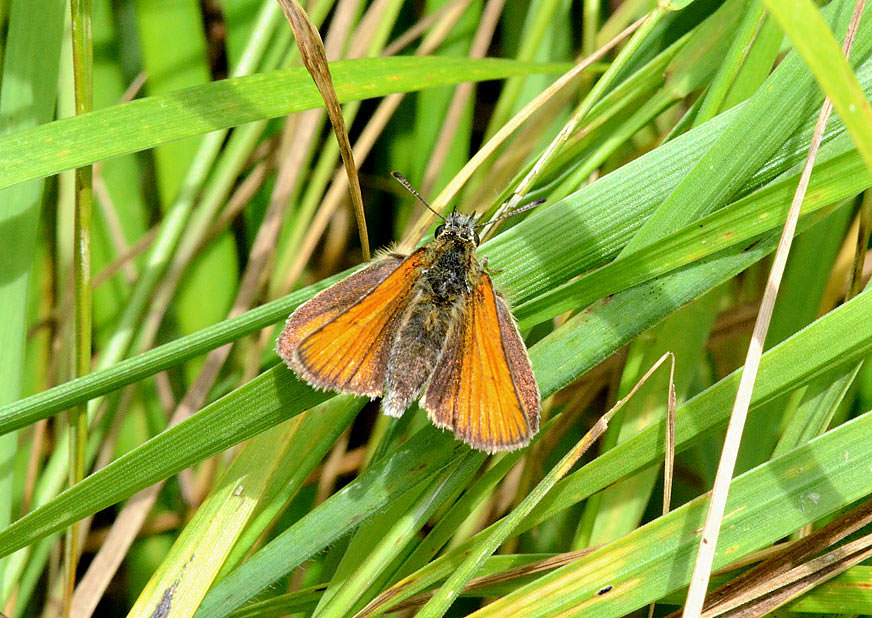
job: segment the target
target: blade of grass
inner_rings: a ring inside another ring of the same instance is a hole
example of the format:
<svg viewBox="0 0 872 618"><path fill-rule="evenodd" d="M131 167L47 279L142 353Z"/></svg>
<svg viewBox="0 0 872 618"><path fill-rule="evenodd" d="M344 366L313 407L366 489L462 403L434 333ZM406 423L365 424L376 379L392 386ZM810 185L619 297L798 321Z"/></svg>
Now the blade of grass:
<svg viewBox="0 0 872 618"><path fill-rule="evenodd" d="M763 349L777 294L795 232L801 206L806 195L812 170L826 124L833 109L828 97L823 104L804 168L779 240L743 368L742 376L728 424L727 431L703 531L701 535L698 553L683 615L688 618L697 618L702 611L727 500L727 496L735 465ZM845 56L849 56L866 0L857 0L842 50ZM866 160L867 169L871 169L872 157Z"/></svg>
<svg viewBox="0 0 872 618"><path fill-rule="evenodd" d="M782 28L813 73L820 86L827 95L846 127L868 168L872 170L872 108L846 58L835 39L830 29L816 6L808 0L762 0L765 6Z"/></svg>
<svg viewBox="0 0 872 618"><path fill-rule="evenodd" d="M3 52L3 78L0 87L0 134L7 136L49 121L52 117L57 95L58 67L65 14L64 3L58 0L18 0L9 4L9 19ZM3 206L0 222L0 274L0 309L4 318L0 327L0 347L3 351L5 368L0 375L0 404L6 404L20 397L25 363L25 334L27 330L27 293L32 262L36 253L37 231L44 183L41 179L0 192L0 202ZM13 501L14 455L18 446L15 433L0 438L0 527L5 527L10 521ZM0 581L4 580L7 560L0 560Z"/></svg>
<svg viewBox="0 0 872 618"><path fill-rule="evenodd" d="M75 170L74 221L74 346L75 350L74 377L85 375L91 370L92 325L91 237L92 207L92 168L85 167ZM76 115L88 113L93 109L93 51L91 18L92 8L91 0L71 0L73 75ZM68 477L68 486L72 486L84 479L88 428L87 404L80 404L69 412L70 439ZM75 587L80 545L80 529L77 521L67 531L65 541L63 615L69 617Z"/></svg>
<svg viewBox="0 0 872 618"><path fill-rule="evenodd" d="M278 0L287 19L292 26L304 65L312 77L322 97L336 137L339 145L347 176L361 244L363 257L366 262L371 258L362 196L354 157L328 64L327 57L320 35L303 8L296 0Z"/></svg>
<svg viewBox="0 0 872 618"><path fill-rule="evenodd" d="M410 492L393 503L385 511L362 526L355 534L313 615L319 618L340 618L348 615L357 607L361 606L360 597L370 588L379 589L378 583L391 574L385 571L412 541L420 529L444 503L450 503L471 480L486 458L485 454L468 451L431 479L428 485L423 486L420 495Z"/></svg>
<svg viewBox="0 0 872 618"><path fill-rule="evenodd" d="M432 477L468 449L448 434L428 427L408 441L391 456L375 462L367 471L267 544L254 556L218 583L206 596L196 615L200 618L225 615L240 606L258 592L297 566L313 554L340 537L382 508L393 498Z"/></svg>
<svg viewBox="0 0 872 618"><path fill-rule="evenodd" d="M228 79L142 99L96 111L81 118L66 119L0 138L0 188L163 144L168 142L254 121L277 117L320 106L323 102L304 68L297 68ZM432 86L453 84L464 81L480 81L538 72L546 73L565 70L565 64L522 63L498 59L455 59L440 57L391 57L339 61L330 64L340 103L400 92L409 92ZM98 128L106 138L96 143L90 138Z"/></svg>

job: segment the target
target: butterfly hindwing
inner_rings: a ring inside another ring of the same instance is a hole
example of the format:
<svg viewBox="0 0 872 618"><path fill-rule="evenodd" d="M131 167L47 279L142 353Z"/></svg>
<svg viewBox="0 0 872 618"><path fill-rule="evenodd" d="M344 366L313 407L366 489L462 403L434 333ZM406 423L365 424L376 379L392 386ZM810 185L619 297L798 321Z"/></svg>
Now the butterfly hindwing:
<svg viewBox="0 0 872 618"><path fill-rule="evenodd" d="M382 394L390 348L398 322L409 301L425 257L425 251L420 249L396 265L378 262L369 267L372 271L347 289L334 291L334 296L346 300L363 285L376 278L382 277L381 281L357 295L353 302L337 303L335 298L325 298L322 305L330 308L323 311L318 307L306 308L336 287L350 282L350 278L326 290L301 307L288 320L286 341L287 347L283 348L281 337L279 348L291 350L290 365L306 380L319 387L349 393L374 397ZM294 320L299 312L300 320Z"/></svg>
<svg viewBox="0 0 872 618"><path fill-rule="evenodd" d="M435 425L454 430L458 438L477 448L491 452L515 449L526 445L538 429L539 395L524 345L504 299L495 292L489 276L483 273L476 287L465 299L465 304L450 332L440 361L430 380L421 402Z"/></svg>

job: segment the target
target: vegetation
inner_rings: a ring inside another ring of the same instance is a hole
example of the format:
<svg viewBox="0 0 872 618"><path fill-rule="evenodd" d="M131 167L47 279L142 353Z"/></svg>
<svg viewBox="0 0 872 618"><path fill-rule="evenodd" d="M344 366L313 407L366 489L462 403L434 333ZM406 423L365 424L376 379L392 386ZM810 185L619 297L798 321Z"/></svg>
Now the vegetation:
<svg viewBox="0 0 872 618"><path fill-rule="evenodd" d="M724 435L770 266L826 95L836 110L826 126L765 344L715 558L714 587L781 547L820 546L789 558L790 568L811 560L800 584L778 580L774 571L751 572L741 600L750 613L871 614L868 498L872 491L872 368L861 363L871 348L868 242L872 204L862 196L872 185L872 16L864 13L847 63L838 50L854 11L853 2L702 0L599 2L469 0L309 2L305 10L322 35L359 173L372 248L432 239L433 218L389 176L399 170L437 207L488 213L544 198L545 204L503 222L478 248L515 310L543 397L543 429L528 449L491 456L468 449L413 408L397 421L380 414L377 401L313 390L279 362L272 345L292 308L358 267L363 255L336 138L287 20L275 0L158 1L14 0L1 4L0 143L0 435L0 609L10 616L376 616L393 609L424 616L596 616L667 615L684 604ZM600 441L587 434L667 351L673 354L677 410L671 510L663 515L669 362L659 368L613 417ZM811 559L834 548L838 559L822 568Z"/></svg>

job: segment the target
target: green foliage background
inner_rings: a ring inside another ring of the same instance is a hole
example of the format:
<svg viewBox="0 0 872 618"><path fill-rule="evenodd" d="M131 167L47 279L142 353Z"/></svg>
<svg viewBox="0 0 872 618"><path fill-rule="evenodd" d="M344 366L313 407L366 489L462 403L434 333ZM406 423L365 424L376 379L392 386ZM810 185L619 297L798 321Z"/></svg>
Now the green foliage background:
<svg viewBox="0 0 872 618"><path fill-rule="evenodd" d="M643 15L646 25L544 104L478 168L453 202L466 211L491 212L513 191L581 103L587 110L555 157L537 171L527 199L547 198L546 204L507 223L481 247L525 334L544 401L544 427L530 449L486 458L432 427L419 409L390 421L368 400L314 391L279 363L271 344L291 309L359 265L361 257L334 139L279 6L271 1L94 0L94 112L74 115L68 7L58 0L12 0L0 4L2 71L0 86L0 469L0 606L10 616L55 615L63 591L62 530L82 519L87 532L70 615L189 616L352 616L378 597L380 613L428 589L439 591L420 616L632 615L656 600L658 616L676 609L689 578L720 446L765 277L826 92L837 109L826 129L768 338L714 567L724 567L803 529L824 523L872 493L872 374L862 363L872 347L872 296L846 298L863 192L872 187L872 15L863 16L848 66L837 53L854 5L840 0L817 6L801 0L600 3L593 1L313 2L306 9L323 34L353 143L375 138L358 156L371 239L380 247L402 239L421 209L387 178L396 169L434 197L511 117L566 71ZM95 165L91 260L94 274L92 372L73 381L73 168ZM563 478L559 462L616 399L623 396L665 350L676 354L677 462L672 513L660 517L667 374L662 369L630 402L601 441ZM858 566L787 606L787 613L871 614L870 567ZM85 480L65 487L70 454L66 409L88 405ZM596 550L542 571L519 568L587 547ZM493 15L499 17L484 59L471 52ZM470 578L503 574L484 588L463 592ZM391 45L420 21L423 29L397 50Z"/></svg>

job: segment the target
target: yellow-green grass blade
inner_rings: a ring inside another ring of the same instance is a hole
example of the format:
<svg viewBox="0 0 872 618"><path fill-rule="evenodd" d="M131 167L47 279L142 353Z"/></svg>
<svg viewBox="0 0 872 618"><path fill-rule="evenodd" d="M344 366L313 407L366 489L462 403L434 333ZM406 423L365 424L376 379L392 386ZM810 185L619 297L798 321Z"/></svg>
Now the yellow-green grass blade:
<svg viewBox="0 0 872 618"><path fill-rule="evenodd" d="M703 360L706 342L723 295L723 288L717 288L666 318L663 322L639 336L631 345L618 397L623 397L664 353L671 352L675 359L674 384L678 402L686 399L691 382ZM650 499L655 508L662 504L662 496L651 496L661 474L661 466L653 466L611 486L593 498L586 504L579 536L572 549L600 545L614 540L635 529L641 521ZM670 372L664 369L652 375L610 424L602 450L623 442L654 422L666 417Z"/></svg>
<svg viewBox="0 0 872 618"><path fill-rule="evenodd" d="M529 618L542 618L570 611L582 611L605 618L624 615L687 584L691 574L699 536L708 504L708 495L704 495L568 566L559 569L474 613L475 618L524 615ZM872 476L868 472L872 443L868 438L872 425L872 413L867 413L812 441L735 479L732 483L714 566L719 568L783 537L785 531L797 529L872 493Z"/></svg>
<svg viewBox="0 0 872 618"><path fill-rule="evenodd" d="M777 21L813 73L817 81L832 103L834 108L845 124L867 167L872 171L872 108L832 32L844 33L853 2L847 2L841 5L840 13L844 16L837 24L827 24L820 11L810 0L762 0L767 9ZM851 54L865 55L865 48L856 46L860 41L859 33ZM869 31L867 11L861 20L860 32Z"/></svg>
<svg viewBox="0 0 872 618"><path fill-rule="evenodd" d="M318 551L330 544L386 505L391 500L432 477L446 466L450 465L470 449L456 441L450 434L428 426L414 436L391 455L378 461L359 477L302 518L266 545L253 557L220 581L208 594L196 615L201 618L209 616L223 616L242 604Z"/></svg>
<svg viewBox="0 0 872 618"><path fill-rule="evenodd" d="M173 610L175 616L192 615L217 576L231 551L236 550L243 531L249 526L263 499L270 495L270 486L280 481L285 495L295 493L360 410L362 400L348 396L343 396L309 410L304 417L291 419L255 437L245 445L182 532L131 610L129 616L150 616L165 597L166 590L173 589ZM283 464L290 469L291 479L284 478Z"/></svg>
<svg viewBox="0 0 872 618"><path fill-rule="evenodd" d="M514 313L522 326L531 326L569 310L585 307L592 302L713 254L725 248L751 244L761 235L780 228L787 213L790 198L795 190L797 176L788 176L667 236L610 263L574 281L555 288L538 298L518 306ZM856 150L850 150L819 164L815 169L801 213L807 215L861 192L872 185L872 178Z"/></svg>
<svg viewBox="0 0 872 618"><path fill-rule="evenodd" d="M228 79L142 99L62 120L0 138L0 188L185 138L254 121L277 117L321 106L320 96L305 69L294 68ZM492 80L522 74L560 72L568 67L564 64L522 63L509 60L432 57L388 57L338 61L330 65L340 103L468 81ZM96 131L103 139L93 140Z"/></svg>
<svg viewBox="0 0 872 618"><path fill-rule="evenodd" d="M486 454L468 451L425 485L421 493L409 492L410 500L403 496L357 530L346 551L315 613L319 618L340 618L348 615L362 606L361 597L370 588L377 592L386 585L388 578L397 567L396 561L408 555L410 545L414 544L421 528L444 503L452 503L469 483L486 458Z"/></svg>

